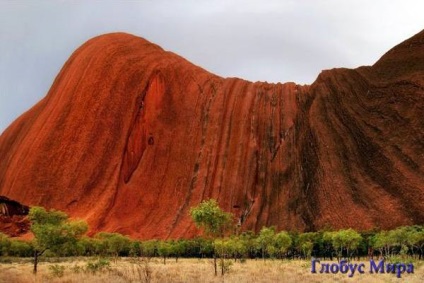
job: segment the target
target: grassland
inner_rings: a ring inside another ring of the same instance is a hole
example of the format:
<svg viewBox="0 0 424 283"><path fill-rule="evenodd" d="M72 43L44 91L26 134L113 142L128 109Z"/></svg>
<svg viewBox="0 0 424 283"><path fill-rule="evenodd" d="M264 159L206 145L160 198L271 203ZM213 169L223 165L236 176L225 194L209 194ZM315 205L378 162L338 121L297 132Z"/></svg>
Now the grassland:
<svg viewBox="0 0 424 283"><path fill-rule="evenodd" d="M4 260L0 265L0 283L58 282L76 283L89 282L200 282L303 282L424 282L424 263L415 262L415 274L405 274L399 279L393 274L370 274L367 260L365 274L356 274L352 279L345 274L311 274L310 261L290 260L265 260L248 260L242 263L238 262L232 263L229 272L223 276L214 276L212 261L208 259L181 259L177 262L173 259L169 259L165 266L160 258L148 260L124 258L110 261L108 267L87 269L88 263L99 262L91 258L64 258L51 262L40 262L38 275L33 275L31 259L18 259Z"/></svg>

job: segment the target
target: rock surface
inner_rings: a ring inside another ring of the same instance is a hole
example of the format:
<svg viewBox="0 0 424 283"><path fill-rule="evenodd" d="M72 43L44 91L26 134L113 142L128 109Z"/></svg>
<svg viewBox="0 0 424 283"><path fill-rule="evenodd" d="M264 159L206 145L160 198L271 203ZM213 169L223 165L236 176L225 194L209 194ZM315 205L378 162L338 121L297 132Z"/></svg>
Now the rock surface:
<svg viewBox="0 0 424 283"><path fill-rule="evenodd" d="M29 211L29 207L28 207L6 197L0 195L0 232L8 235L12 237L16 237L21 236L25 234L29 231L30 227L30 223L26 216Z"/></svg>
<svg viewBox="0 0 424 283"><path fill-rule="evenodd" d="M388 51L374 66L354 69L335 69L323 71L312 85L255 83L235 78L221 78L141 38L123 33L108 34L91 39L74 52L59 73L46 97L10 125L0 137L0 194L28 205L37 205L66 211L73 217L87 219L93 233L97 231L115 231L143 239L191 237L198 233L188 215L189 208L204 199L215 198L225 210L233 213L242 221L242 229L258 230L265 225L274 225L279 229L309 231L325 227L367 229L375 227L387 228L424 222L424 31Z"/></svg>

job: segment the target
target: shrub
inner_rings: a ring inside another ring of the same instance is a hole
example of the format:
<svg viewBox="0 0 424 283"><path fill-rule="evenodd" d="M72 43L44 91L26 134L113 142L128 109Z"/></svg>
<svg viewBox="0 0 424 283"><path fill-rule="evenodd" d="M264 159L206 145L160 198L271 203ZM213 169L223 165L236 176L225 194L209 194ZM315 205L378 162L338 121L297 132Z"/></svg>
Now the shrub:
<svg viewBox="0 0 424 283"><path fill-rule="evenodd" d="M0 233L0 256L3 255L8 255L11 243L11 242L8 236L2 233Z"/></svg>
<svg viewBox="0 0 424 283"><path fill-rule="evenodd" d="M89 262L87 263L85 271L88 272L92 273L94 274L98 272L102 272L110 268L110 262L106 259L101 258L94 262Z"/></svg>
<svg viewBox="0 0 424 283"><path fill-rule="evenodd" d="M33 247L27 242L19 240L12 240L10 244L10 248L9 251L10 255L14 256L23 257L29 257L33 255Z"/></svg>
<svg viewBox="0 0 424 283"><path fill-rule="evenodd" d="M65 269L65 266L61 265L55 264L54 265L50 265L49 268L51 276L54 277L60 278L63 277Z"/></svg>
<svg viewBox="0 0 424 283"><path fill-rule="evenodd" d="M78 265L74 265L71 269L72 272L76 274L78 274L82 272L83 270L84 272L84 268Z"/></svg>

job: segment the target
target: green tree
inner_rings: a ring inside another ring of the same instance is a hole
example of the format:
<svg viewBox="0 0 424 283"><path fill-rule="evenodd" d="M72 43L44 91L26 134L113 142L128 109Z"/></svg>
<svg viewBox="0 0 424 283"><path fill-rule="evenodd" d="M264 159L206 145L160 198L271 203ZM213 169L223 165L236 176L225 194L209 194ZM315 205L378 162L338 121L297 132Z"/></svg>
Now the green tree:
<svg viewBox="0 0 424 283"><path fill-rule="evenodd" d="M197 252L198 255L203 258L209 255L211 255L213 256L214 251L214 247L213 240L210 238L206 239L202 237L196 237L191 243L191 248L194 248Z"/></svg>
<svg viewBox="0 0 424 283"><path fill-rule="evenodd" d="M186 250L188 246L188 242L184 240L177 240L173 242L172 243L172 256L173 254L177 263L179 258L180 257L185 254Z"/></svg>
<svg viewBox="0 0 424 283"><path fill-rule="evenodd" d="M164 264L166 264L166 258L170 256L172 252L173 246L171 242L164 241L160 241L158 244L157 248L159 256L162 256Z"/></svg>
<svg viewBox="0 0 424 283"><path fill-rule="evenodd" d="M285 254L292 244L292 240L289 234L285 231L281 231L274 236L274 246L276 247L276 251L280 256L282 258L284 254Z"/></svg>
<svg viewBox="0 0 424 283"><path fill-rule="evenodd" d="M343 249L345 249L347 257L350 257L352 252L357 249L362 240L362 236L357 232L354 230L350 228L345 230L340 230L333 234L332 242L335 249L340 251L339 253L339 257L343 256L342 255Z"/></svg>
<svg viewBox="0 0 424 283"><path fill-rule="evenodd" d="M214 244L215 250L218 255L220 259L220 263L219 264L221 268L221 275L224 275L229 269L231 265L231 263L228 259L235 249L234 242L230 239L215 239Z"/></svg>
<svg viewBox="0 0 424 283"><path fill-rule="evenodd" d="M380 251L380 256L382 256L385 254L387 257L390 253L391 244L392 244L388 231L383 231L376 233L372 240L373 248L374 248Z"/></svg>
<svg viewBox="0 0 424 283"><path fill-rule="evenodd" d="M230 248L230 254L234 259L235 261L239 258L245 257L248 251L248 248L246 242L240 237L233 237L228 240L229 250Z"/></svg>
<svg viewBox="0 0 424 283"><path fill-rule="evenodd" d="M157 244L158 246L157 240L148 240L150 241L146 241L142 242L142 255L149 258L155 256L155 254L157 250Z"/></svg>
<svg viewBox="0 0 424 283"><path fill-rule="evenodd" d="M300 251L305 257L310 257L312 253L314 245L318 238L319 234L315 232L307 232L299 235L297 241L297 247Z"/></svg>
<svg viewBox="0 0 424 283"><path fill-rule="evenodd" d="M208 237L213 238L219 237L223 237L226 230L230 228L233 221L233 216L229 213L222 210L214 199L210 199L208 200L202 201L199 205L190 209L190 214L195 224L198 228L203 229ZM214 252L214 265L215 275L217 275L217 271L216 256Z"/></svg>
<svg viewBox="0 0 424 283"><path fill-rule="evenodd" d="M421 260L423 255L424 247L424 230L411 230L408 234L408 242L412 247L417 249L418 251L419 260Z"/></svg>
<svg viewBox="0 0 424 283"><path fill-rule="evenodd" d="M275 253L275 249L273 246L274 239L275 233L275 228L273 227L262 227L257 238L257 243L261 250L263 260L265 260L265 255L271 256Z"/></svg>
<svg viewBox="0 0 424 283"><path fill-rule="evenodd" d="M142 255L142 242L138 241L132 241L130 245L130 255L134 257L138 257Z"/></svg>
<svg viewBox="0 0 424 283"><path fill-rule="evenodd" d="M334 250L334 248L332 244L334 235L337 232L331 231L327 231L323 232L321 239L324 256L324 260L326 255L327 256L331 259L329 260L333 260Z"/></svg>
<svg viewBox="0 0 424 283"><path fill-rule="evenodd" d="M260 251L260 247L256 239L256 235L251 231L244 231L246 232L242 232L239 237L240 239L244 244L245 245L247 254L251 257L255 257L258 252Z"/></svg>
<svg viewBox="0 0 424 283"><path fill-rule="evenodd" d="M218 204L215 199L212 199L201 202L198 206L190 208L190 214L195 224L199 228L204 229L207 236L218 237L224 236L224 232L229 229L232 223L233 218L231 214L223 211Z"/></svg>
<svg viewBox="0 0 424 283"><path fill-rule="evenodd" d="M101 232L97 234L96 233L95 237L103 241L103 247L108 255L114 256L116 260L119 255L128 255L130 249L130 245L131 241L128 237L118 233L113 233Z"/></svg>
<svg viewBox="0 0 424 283"><path fill-rule="evenodd" d="M309 256L310 258L312 253L313 247L313 242L309 241L304 241L300 246L300 248L305 257L309 258Z"/></svg>
<svg viewBox="0 0 424 283"><path fill-rule="evenodd" d="M215 251L219 257L223 258L227 257L229 253L229 249L228 240L226 239L218 238L220 239L215 239L214 242Z"/></svg>
<svg viewBox="0 0 424 283"><path fill-rule="evenodd" d="M38 259L47 249L54 253L58 253L63 247L72 244L76 245L79 238L87 232L88 227L85 221L70 221L67 214L63 212L54 210L47 211L41 207L34 207L30 209L28 217L31 222L31 231L34 235L33 245L34 247L34 273L37 272Z"/></svg>
<svg viewBox="0 0 424 283"><path fill-rule="evenodd" d="M393 248L397 247L397 250L403 255L407 254L408 249L408 245L409 227L399 227L395 229L390 231L389 231L388 235L389 241L393 252Z"/></svg>
<svg viewBox="0 0 424 283"><path fill-rule="evenodd" d="M78 241L77 246L78 244L79 255L84 256L89 256L100 255L103 250L103 247L101 246L102 242L100 239L93 238L85 236L82 236Z"/></svg>
<svg viewBox="0 0 424 283"><path fill-rule="evenodd" d="M362 255L366 255L370 258L373 258L374 252L374 245L375 235L378 231L375 227L373 230L363 231L360 233L362 238L361 245L360 243L359 249L362 253Z"/></svg>

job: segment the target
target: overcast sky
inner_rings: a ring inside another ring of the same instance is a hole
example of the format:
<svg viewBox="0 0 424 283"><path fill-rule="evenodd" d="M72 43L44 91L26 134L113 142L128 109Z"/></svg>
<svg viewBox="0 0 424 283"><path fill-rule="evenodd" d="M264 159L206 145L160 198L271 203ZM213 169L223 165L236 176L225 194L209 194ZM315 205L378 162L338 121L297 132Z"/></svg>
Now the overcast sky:
<svg viewBox="0 0 424 283"><path fill-rule="evenodd" d="M108 32L123 31L143 37L186 58L199 66L224 77L239 77L253 81L283 82L292 81L303 84L309 84L313 82L321 70L337 67L355 67L372 64L390 48L415 34L424 28L424 1L401 0L397 1L373 0L341 1L337 0L223 1L78 1L0 1L0 133L15 119L44 96L63 64L75 49L91 37Z"/></svg>

